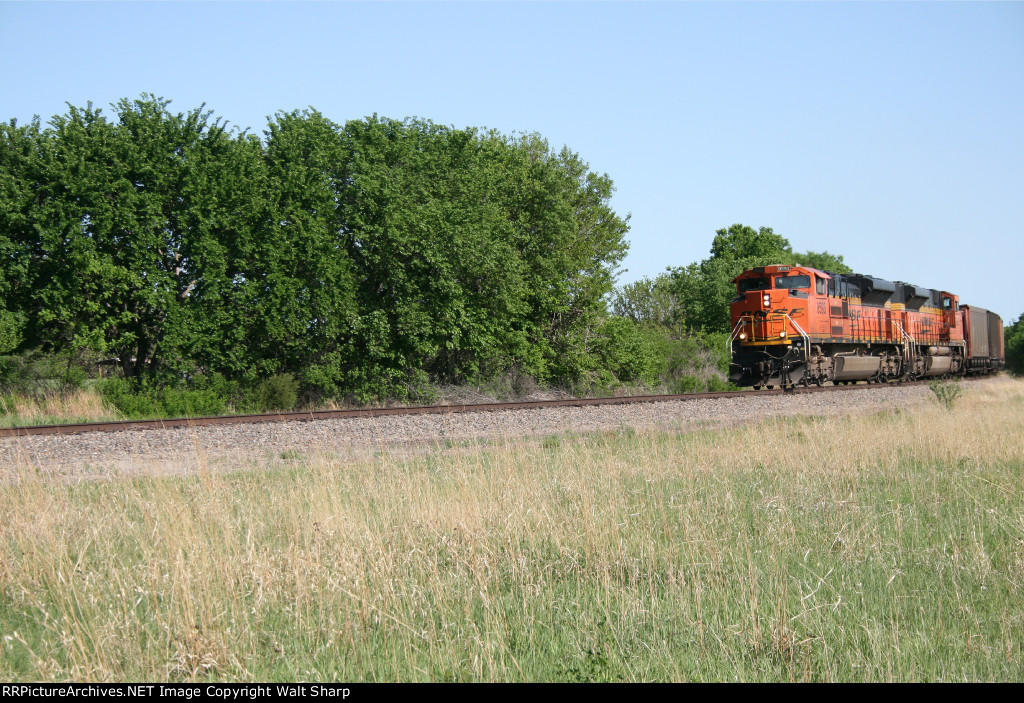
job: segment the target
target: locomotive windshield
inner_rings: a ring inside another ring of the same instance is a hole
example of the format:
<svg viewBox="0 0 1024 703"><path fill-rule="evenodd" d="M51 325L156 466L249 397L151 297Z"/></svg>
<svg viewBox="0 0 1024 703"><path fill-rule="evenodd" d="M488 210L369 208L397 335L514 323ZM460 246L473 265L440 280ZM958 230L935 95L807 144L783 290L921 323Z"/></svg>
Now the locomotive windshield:
<svg viewBox="0 0 1024 703"><path fill-rule="evenodd" d="M738 281L738 293L741 295L749 291L760 290L765 290L771 288L771 282L769 278L751 278Z"/></svg>
<svg viewBox="0 0 1024 703"><path fill-rule="evenodd" d="M799 289L810 288L810 277L807 275L796 275L794 276L780 276L775 278L775 289Z"/></svg>

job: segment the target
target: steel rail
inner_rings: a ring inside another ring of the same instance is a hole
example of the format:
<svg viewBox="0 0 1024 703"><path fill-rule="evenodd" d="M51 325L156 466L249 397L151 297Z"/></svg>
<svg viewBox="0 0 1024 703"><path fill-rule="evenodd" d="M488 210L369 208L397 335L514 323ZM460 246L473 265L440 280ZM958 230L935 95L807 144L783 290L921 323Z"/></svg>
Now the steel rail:
<svg viewBox="0 0 1024 703"><path fill-rule="evenodd" d="M0 427L0 439L33 435L76 434L98 432L198 427L214 425L249 424L271 422L290 422L409 415L447 414L566 407L580 407L710 399L722 399L772 395L785 395L878 388L882 386L919 385L929 381L905 381L901 383L857 384L834 386L713 392L667 395L658 395L530 401L409 407L309 411L144 420L107 421L67 424Z"/></svg>

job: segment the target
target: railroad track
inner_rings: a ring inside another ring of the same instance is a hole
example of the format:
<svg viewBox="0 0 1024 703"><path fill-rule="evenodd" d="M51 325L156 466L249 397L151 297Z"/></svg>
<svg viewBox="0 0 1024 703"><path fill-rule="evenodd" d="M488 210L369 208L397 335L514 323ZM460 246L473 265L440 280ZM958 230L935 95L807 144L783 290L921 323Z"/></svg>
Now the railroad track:
<svg viewBox="0 0 1024 703"><path fill-rule="evenodd" d="M0 428L0 439L33 435L78 434L82 433L156 429L276 422L297 422L332 419L484 412L541 408L576 407L731 398L750 396L787 395L826 392L853 391L880 387L875 384L848 385L750 391L730 391L669 395L657 395L532 401L411 407L310 411L147 420L112 421L53 425L20 426ZM909 381L901 383L906 386L924 384L928 381Z"/></svg>

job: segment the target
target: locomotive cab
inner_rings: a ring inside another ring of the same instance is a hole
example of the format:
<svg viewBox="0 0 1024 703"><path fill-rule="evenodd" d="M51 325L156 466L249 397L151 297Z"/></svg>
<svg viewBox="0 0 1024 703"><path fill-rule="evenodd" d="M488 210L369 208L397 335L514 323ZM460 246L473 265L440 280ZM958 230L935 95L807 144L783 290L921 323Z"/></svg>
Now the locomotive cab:
<svg viewBox="0 0 1024 703"><path fill-rule="evenodd" d="M811 268L781 265L754 268L737 276L733 281L737 287L737 296L731 304L731 316L734 323L730 340L733 356L730 380L738 385L792 385L802 379L810 342L807 330L811 315L811 306L827 292L828 274Z"/></svg>

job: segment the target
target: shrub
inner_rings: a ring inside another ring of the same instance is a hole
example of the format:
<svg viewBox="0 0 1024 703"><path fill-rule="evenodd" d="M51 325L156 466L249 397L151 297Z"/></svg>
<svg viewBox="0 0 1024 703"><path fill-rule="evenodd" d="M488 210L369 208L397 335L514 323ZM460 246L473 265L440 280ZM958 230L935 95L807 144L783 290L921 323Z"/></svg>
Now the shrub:
<svg viewBox="0 0 1024 703"><path fill-rule="evenodd" d="M1013 376L1024 376L1024 314L1004 329L1005 339L1005 360L1006 368Z"/></svg>
<svg viewBox="0 0 1024 703"><path fill-rule="evenodd" d="M124 379L115 378L97 382L95 387L105 401L115 407L119 413L127 419L138 419L158 417L196 417L223 414L227 407L227 399L212 389L184 389L166 388L157 390L141 388Z"/></svg>
<svg viewBox="0 0 1024 703"><path fill-rule="evenodd" d="M117 378L98 381L94 387L100 394L104 401L115 407L120 414L126 419L139 419L156 416L160 414L159 406L152 397L146 394L137 392L128 380Z"/></svg>
<svg viewBox="0 0 1024 703"><path fill-rule="evenodd" d="M299 382L289 373L281 373L273 376L260 384L257 388L255 393L256 405L260 411L287 411L294 408L298 400Z"/></svg>
<svg viewBox="0 0 1024 703"><path fill-rule="evenodd" d="M170 417L198 417L224 414L227 405L226 399L210 389L193 390L175 389L168 388L160 391L157 397L163 415Z"/></svg>
<svg viewBox="0 0 1024 703"><path fill-rule="evenodd" d="M38 350L31 350L15 355L0 356L0 391L35 397L56 394L69 394L81 387L87 379L86 366L89 362L79 355L67 353L55 354L45 353Z"/></svg>
<svg viewBox="0 0 1024 703"><path fill-rule="evenodd" d="M941 380L935 380L929 383L929 388L933 392L940 403L948 410L952 409L962 392L962 389L958 380L947 381Z"/></svg>

